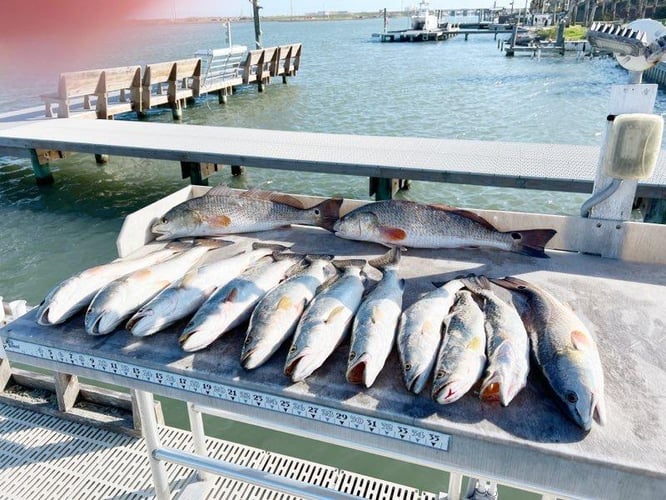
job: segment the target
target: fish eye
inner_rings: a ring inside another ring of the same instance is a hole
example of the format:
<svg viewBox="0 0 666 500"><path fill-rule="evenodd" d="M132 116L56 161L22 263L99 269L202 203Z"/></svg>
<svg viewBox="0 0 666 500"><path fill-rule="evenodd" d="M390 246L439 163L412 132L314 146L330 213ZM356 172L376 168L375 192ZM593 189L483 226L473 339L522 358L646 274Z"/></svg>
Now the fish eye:
<svg viewBox="0 0 666 500"><path fill-rule="evenodd" d="M516 232L512 232L511 235L511 237L515 240L520 240L522 237L520 233Z"/></svg>
<svg viewBox="0 0 666 500"><path fill-rule="evenodd" d="M295 352L297 350L296 346L292 346L289 351L291 353Z"/></svg>
<svg viewBox="0 0 666 500"><path fill-rule="evenodd" d="M578 401L578 397L576 393L572 391L568 391L565 396L567 401L572 404L574 404Z"/></svg>
<svg viewBox="0 0 666 500"><path fill-rule="evenodd" d="M168 220L166 217L162 217L160 220L160 223L165 224L169 221Z"/></svg>
<svg viewBox="0 0 666 500"><path fill-rule="evenodd" d="M406 363L404 366L405 371L407 371L411 370L411 366L412 367L410 363Z"/></svg>
<svg viewBox="0 0 666 500"><path fill-rule="evenodd" d="M352 351L351 353L350 351L349 360L351 361L355 359L356 355L356 353Z"/></svg>
<svg viewBox="0 0 666 500"><path fill-rule="evenodd" d="M438 370L436 374L436 378L440 378L444 376L444 371L442 370Z"/></svg>
<svg viewBox="0 0 666 500"><path fill-rule="evenodd" d="M321 213L320 209L314 209L314 215L319 216Z"/></svg>
<svg viewBox="0 0 666 500"><path fill-rule="evenodd" d="M246 345L252 342L252 336L248 336L245 341L245 345Z"/></svg>

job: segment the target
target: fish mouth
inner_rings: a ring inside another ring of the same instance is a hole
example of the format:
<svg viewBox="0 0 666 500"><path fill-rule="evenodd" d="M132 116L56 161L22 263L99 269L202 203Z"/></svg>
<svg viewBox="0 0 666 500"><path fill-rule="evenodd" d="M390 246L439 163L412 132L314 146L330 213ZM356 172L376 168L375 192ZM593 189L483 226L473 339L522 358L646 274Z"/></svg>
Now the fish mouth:
<svg viewBox="0 0 666 500"><path fill-rule="evenodd" d="M356 359L354 363L349 366L346 373L346 378L349 383L354 384L363 384L367 387L371 386L373 381L368 381L368 375L367 368L370 357L365 353Z"/></svg>
<svg viewBox="0 0 666 500"><path fill-rule="evenodd" d="M37 321L39 325L45 326L49 326L55 324L48 319L50 318L48 318L51 306L50 305L45 307L43 306L39 308Z"/></svg>
<svg viewBox="0 0 666 500"><path fill-rule="evenodd" d="M411 380L407 380L405 381L407 389L411 392L418 394L422 391L426 384L427 380L427 374L423 372L414 376Z"/></svg>
<svg viewBox="0 0 666 500"><path fill-rule="evenodd" d="M242 354L240 362L244 369L248 370L252 370L258 367L264 363L268 359L264 356L261 356L259 351L255 348L251 348Z"/></svg>
<svg viewBox="0 0 666 500"><path fill-rule="evenodd" d="M308 358L312 358L304 351L297 357L290 361L285 365L284 372L285 375L291 378L292 382L300 382L304 380L318 367L313 365Z"/></svg>
<svg viewBox="0 0 666 500"><path fill-rule="evenodd" d="M154 312L151 308L147 310L138 312L128 320L125 326L126 330L130 331L133 335L138 336L146 336L155 332L150 328L154 325L146 321L141 321L147 318L151 318L154 316Z"/></svg>
<svg viewBox="0 0 666 500"><path fill-rule="evenodd" d="M433 388L432 394L432 398L441 404L449 404L454 402L461 398L465 393L466 391L462 390L459 383L452 381L440 387Z"/></svg>
<svg viewBox="0 0 666 500"><path fill-rule="evenodd" d="M179 338L179 342L181 349L187 352L191 352L202 349L202 347L197 346L192 339L193 335L197 333L199 330L196 329L188 331L184 331Z"/></svg>
<svg viewBox="0 0 666 500"><path fill-rule="evenodd" d="M90 335L103 335L109 332L101 331L100 326L102 320L105 312L100 313L92 322L86 322L86 332Z"/></svg>

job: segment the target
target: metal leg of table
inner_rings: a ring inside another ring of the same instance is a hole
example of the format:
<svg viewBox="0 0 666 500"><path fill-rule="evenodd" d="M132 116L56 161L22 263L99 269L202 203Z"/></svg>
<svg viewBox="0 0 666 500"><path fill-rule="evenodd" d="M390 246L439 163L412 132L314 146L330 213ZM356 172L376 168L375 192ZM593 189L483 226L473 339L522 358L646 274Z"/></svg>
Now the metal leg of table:
<svg viewBox="0 0 666 500"><path fill-rule="evenodd" d="M154 410L154 403L153 394L145 391L135 390L136 399L142 423L142 433L146 443L156 496L157 500L168 500L170 497L170 490L165 467L163 463L154 456L154 450L161 448L161 443L158 431L157 422Z"/></svg>
<svg viewBox="0 0 666 500"><path fill-rule="evenodd" d="M450 472L449 480L448 493L448 500L460 500L460 496L463 478L462 474L454 472Z"/></svg>
<svg viewBox="0 0 666 500"><path fill-rule="evenodd" d="M195 408L193 404L188 402L187 407L191 431L193 436L194 446L196 454L204 457L208 457L208 454L205 442L205 432L203 422L202 414L199 410ZM211 479L215 476L201 470L197 470L197 475L199 479L203 481Z"/></svg>

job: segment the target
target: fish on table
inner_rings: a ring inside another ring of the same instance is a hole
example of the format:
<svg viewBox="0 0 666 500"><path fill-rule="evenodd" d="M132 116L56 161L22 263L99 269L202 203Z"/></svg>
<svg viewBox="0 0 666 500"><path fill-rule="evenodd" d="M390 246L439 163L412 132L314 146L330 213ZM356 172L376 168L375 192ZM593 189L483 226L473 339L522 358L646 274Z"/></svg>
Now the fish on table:
<svg viewBox="0 0 666 500"><path fill-rule="evenodd" d="M606 419L603 369L595 340L586 326L574 312L550 293L538 286L515 277L508 277L501 279L490 279L493 283L520 294L526 298L525 306L519 309L531 341L532 351L537 363L566 414L578 425L587 432L591 429L593 418L603 425Z"/></svg>
<svg viewBox="0 0 666 500"><path fill-rule="evenodd" d="M91 335L104 335L112 332L126 319L165 288L180 278L209 251L228 242L220 242L213 240L205 240L194 243L189 249L156 264L139 269L110 283L98 291L91 302L86 312L84 322L86 332Z"/></svg>
<svg viewBox="0 0 666 500"><path fill-rule="evenodd" d="M504 406L508 406L517 394L526 386L529 369L529 341L526 329L518 312L514 306L504 301L493 292L489 280L484 276L473 276L462 279L466 287L483 300L484 325L486 334L486 352L488 360L480 391L480 398L486 401L499 401Z"/></svg>
<svg viewBox="0 0 666 500"><path fill-rule="evenodd" d="M463 289L456 293L456 300L451 310L449 318L445 320L446 327L435 365L434 376L432 387L432 398L440 404L447 404L457 401L473 387L480 378L486 365L486 337L483 312L474 299L470 291Z"/></svg>
<svg viewBox="0 0 666 500"><path fill-rule="evenodd" d="M547 257L544 251L545 245L557 232L552 229L540 229L500 231L487 221L473 212L444 205L432 205L404 200L386 200L366 204L347 213L334 224L333 229L336 236L348 239L374 242L390 246L421 248L441 248L486 247L538 257Z"/></svg>
<svg viewBox="0 0 666 500"><path fill-rule="evenodd" d="M432 373L442 338L442 331L444 320L453 304L456 292L464 286L461 280L452 280L422 296L402 312L396 342L404 381L408 390L417 394L423 390Z"/></svg>
<svg viewBox="0 0 666 500"><path fill-rule="evenodd" d="M342 342L346 336L355 314L361 302L365 288L366 277L363 271L366 260L335 261L336 266L343 268L343 274L338 279L316 295L303 314L297 326L292 343L285 361L284 372L294 382L302 381L318 369Z"/></svg>
<svg viewBox="0 0 666 500"><path fill-rule="evenodd" d="M97 292L113 281L140 269L148 267L163 261L183 250L184 246L174 244L139 257L120 259L84 270L58 284L48 293L38 309L37 322L42 325L54 325L62 323L89 305Z"/></svg>
<svg viewBox="0 0 666 500"><path fill-rule="evenodd" d="M179 338L180 345L183 350L189 352L197 351L207 347L217 339L233 328L248 320L256 304L274 287L289 276L291 271L301 263L303 256L299 254L294 254L274 252L272 256L262 258L254 265L244 271L225 285L217 289L199 308L184 329Z"/></svg>
<svg viewBox="0 0 666 500"><path fill-rule="evenodd" d="M394 247L381 258L369 261L370 265L382 271L382 277L378 284L366 296L356 312L351 332L350 350L347 365L346 377L347 381L353 384L362 384L367 388L371 387L382 369L393 347L395 341L399 318L402 311L402 303L405 280L398 277L398 270L400 259L400 249Z"/></svg>
<svg viewBox="0 0 666 500"><path fill-rule="evenodd" d="M251 249L241 247L241 251L230 257L227 252L217 259L210 259L191 269L179 280L163 290L151 300L140 308L128 321L126 327L134 336L146 336L151 335L171 325L177 321L195 312L213 292L236 277L244 270L263 257L270 255L277 250L287 250L285 246L279 245L255 243ZM244 241L240 246L246 245ZM237 248L238 244L232 247Z"/></svg>
<svg viewBox="0 0 666 500"><path fill-rule="evenodd" d="M306 255L307 267L287 279L268 292L259 302L252 313L249 322L240 358L242 366L250 371L264 364L294 332L301 316L318 291L326 282L337 274L337 269L330 263L334 256L326 255Z"/></svg>
<svg viewBox="0 0 666 500"><path fill-rule="evenodd" d="M187 200L170 209L159 221L152 226L152 232L159 234L157 240L171 239L189 236L212 236L270 230L294 224L312 225L331 230L334 223L339 218L339 210L342 203L342 199L327 199L312 207L307 207L298 199L290 195L253 189L240 193L224 185L219 185L209 190L202 196Z"/></svg>

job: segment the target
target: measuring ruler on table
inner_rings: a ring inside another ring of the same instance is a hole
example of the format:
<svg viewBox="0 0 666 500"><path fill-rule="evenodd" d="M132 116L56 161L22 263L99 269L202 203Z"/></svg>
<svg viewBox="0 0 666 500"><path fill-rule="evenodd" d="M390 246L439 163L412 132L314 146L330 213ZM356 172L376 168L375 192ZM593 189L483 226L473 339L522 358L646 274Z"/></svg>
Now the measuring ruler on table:
<svg viewBox="0 0 666 500"><path fill-rule="evenodd" d="M20 340L8 339L3 345L7 353L11 353L58 362L88 369L185 391L247 406L281 413L390 438L433 449L448 451L450 435L444 433L333 408L315 403L300 401L296 399L264 393L260 391L244 389L187 375L179 375L162 370L144 367L131 363L112 360L102 357L78 353L64 349L48 347Z"/></svg>

